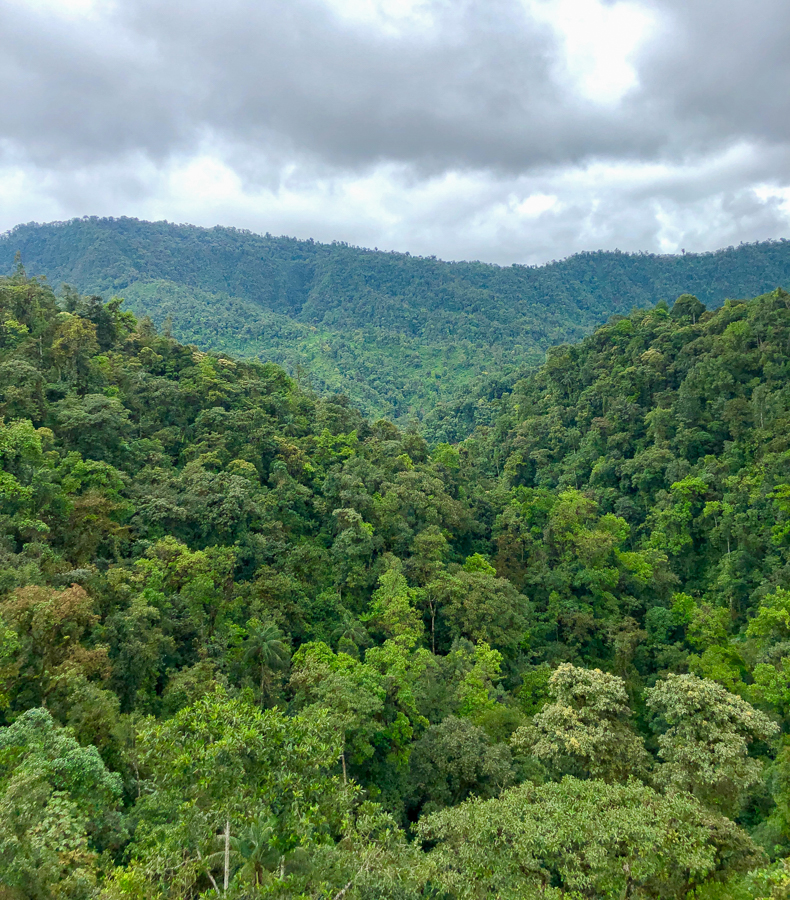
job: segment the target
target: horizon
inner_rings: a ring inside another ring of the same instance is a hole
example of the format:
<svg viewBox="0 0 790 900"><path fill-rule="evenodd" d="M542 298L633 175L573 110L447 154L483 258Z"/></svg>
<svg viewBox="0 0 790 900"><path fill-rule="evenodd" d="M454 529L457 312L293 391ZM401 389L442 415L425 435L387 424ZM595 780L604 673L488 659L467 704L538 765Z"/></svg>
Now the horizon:
<svg viewBox="0 0 790 900"><path fill-rule="evenodd" d="M751 241L740 241L738 245L719 246L708 250L696 251L682 249L678 252L659 252L647 250L624 250L617 247L613 248L580 249L566 255L536 263L502 262L482 259L464 258L454 259L441 257L435 254L419 254L408 251L365 246L338 239L330 240L321 240L310 237L300 237L292 234L264 232L248 228L222 224L204 225L187 222L175 222L165 218L153 220L132 216L106 216L84 215L62 220L21 222L0 233L0 240L8 240L16 231L28 228L64 227L79 222L107 222L128 220L150 225L164 224L176 228L193 228L205 231L220 230L252 235L260 238L276 240L291 240L301 243L311 243L326 246L340 245L362 252L404 256L418 259L431 260L448 264L480 264L503 268L519 267L537 269L559 264L576 257L604 254L618 254L634 257L674 258L707 256L730 251L736 251L742 246L754 246L762 244L784 243L790 239L785 237L772 237Z"/></svg>

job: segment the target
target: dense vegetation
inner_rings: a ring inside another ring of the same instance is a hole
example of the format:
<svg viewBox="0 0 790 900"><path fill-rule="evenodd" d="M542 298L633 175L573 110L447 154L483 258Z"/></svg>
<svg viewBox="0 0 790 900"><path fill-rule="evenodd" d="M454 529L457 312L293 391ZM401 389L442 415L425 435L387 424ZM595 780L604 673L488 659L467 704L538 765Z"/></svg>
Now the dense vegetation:
<svg viewBox="0 0 790 900"><path fill-rule="evenodd" d="M728 298L753 297L780 286L790 289L790 243L768 242L708 254L676 256L591 252L540 267L499 267L476 262L448 263L440 260L254 234L227 228L208 229L134 220L92 218L57 224L20 226L0 239L0 274L9 274L18 250L27 269L46 276L57 290L64 281L86 294L123 296L130 310L202 349L277 362L307 387L345 393L367 416L382 416L407 425L412 418L423 422L422 432L439 440L460 440L488 415L487 403L498 398L524 368L540 363L548 346L578 340L612 315L691 292L712 308Z"/></svg>
<svg viewBox="0 0 790 900"><path fill-rule="evenodd" d="M790 666L790 295L781 291L709 312L694 296L615 318L581 343L552 350L545 365L501 399L497 420L461 443L430 446L417 432L367 420L343 397L318 397L276 367L186 347L110 302L66 291L62 300L20 268L0 286L0 897L6 900L232 897L375 898L782 898L790 885Z"/></svg>

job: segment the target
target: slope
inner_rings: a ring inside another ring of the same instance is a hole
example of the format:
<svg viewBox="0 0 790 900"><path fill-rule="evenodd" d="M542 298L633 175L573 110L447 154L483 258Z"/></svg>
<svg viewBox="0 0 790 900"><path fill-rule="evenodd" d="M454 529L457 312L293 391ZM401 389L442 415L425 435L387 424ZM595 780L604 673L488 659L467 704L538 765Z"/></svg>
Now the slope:
<svg viewBox="0 0 790 900"><path fill-rule="evenodd" d="M516 898L780 900L790 880L790 675L787 664L790 609L790 295L782 291L708 311L693 296L614 319L579 344L552 349L545 364L503 396L499 415L457 447L437 445L383 420L372 424L345 402L304 391L278 367L188 348L110 303L70 293L60 302L46 285L19 272L0 284L0 809L0 881L9 896L171 900L216 895L224 877L230 897Z"/></svg>
<svg viewBox="0 0 790 900"><path fill-rule="evenodd" d="M0 239L0 271L10 271L17 250L30 271L46 276L54 286L67 282L82 292L123 296L136 315L149 315L158 326L170 319L173 335L197 346L275 361L297 376L308 371L313 388L346 393L370 415L385 415L397 420L422 419L428 410L467 391L473 379L539 362L549 345L579 339L614 313L623 313L690 291L711 307L728 297L753 296L778 286L790 286L790 245L782 241L751 245L714 253L679 257L595 252L540 267L501 267L475 262L448 263L436 259L366 250L339 243L329 245L224 228L205 228L139 220L89 218L62 223L21 225Z"/></svg>

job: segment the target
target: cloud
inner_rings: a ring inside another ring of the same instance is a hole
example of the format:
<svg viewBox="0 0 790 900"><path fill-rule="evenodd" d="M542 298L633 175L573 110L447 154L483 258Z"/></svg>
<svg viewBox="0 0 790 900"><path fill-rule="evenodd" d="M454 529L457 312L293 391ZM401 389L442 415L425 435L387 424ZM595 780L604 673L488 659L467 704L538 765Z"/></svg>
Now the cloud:
<svg viewBox="0 0 790 900"><path fill-rule="evenodd" d="M790 32L790 7L777 0L754 0L747 13L739 0L611 2L597 0L223 0L0 0L0 26L5 36L0 75L6 88L0 101L0 223L88 214L134 215L208 224L220 223L449 257L534 262L600 246L650 250L705 249L732 242L779 236L788 230L790 65L782 49Z"/></svg>

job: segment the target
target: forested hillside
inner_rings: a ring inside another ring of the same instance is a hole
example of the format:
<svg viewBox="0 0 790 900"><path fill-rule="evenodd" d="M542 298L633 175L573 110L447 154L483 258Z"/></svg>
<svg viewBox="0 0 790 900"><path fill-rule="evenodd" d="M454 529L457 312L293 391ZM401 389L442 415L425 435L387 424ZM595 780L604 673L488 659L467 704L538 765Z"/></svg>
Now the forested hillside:
<svg viewBox="0 0 790 900"><path fill-rule="evenodd" d="M17 251L29 270L45 276L57 291L64 281L86 294L125 297L129 309L140 315L148 314L159 328L168 323L175 338L200 347L279 363L300 380L318 390L346 393L365 414L403 421L429 419L425 427L432 436L452 435L470 416L458 415L453 402L461 395L491 393L488 376L502 377L540 362L549 345L578 340L610 316L691 292L712 308L728 298L752 297L780 286L790 288L790 244L771 241L703 255L663 256L609 252L586 253L541 267L501 267L475 262L451 263L335 244L330 245L222 228L207 229L134 220L93 218L46 225L24 225L0 238L0 274L10 273ZM450 412L436 406L449 402Z"/></svg>
<svg viewBox="0 0 790 900"><path fill-rule="evenodd" d="M61 300L20 268L0 285L0 893L3 900L232 898L614 900L786 898L790 886L790 498L790 295L781 291L709 311L692 295L614 319L578 344L552 350L546 363L502 398L496 420L457 445L429 446L419 433L363 417L348 401L307 392L278 367L187 347L110 301L67 292Z"/></svg>

